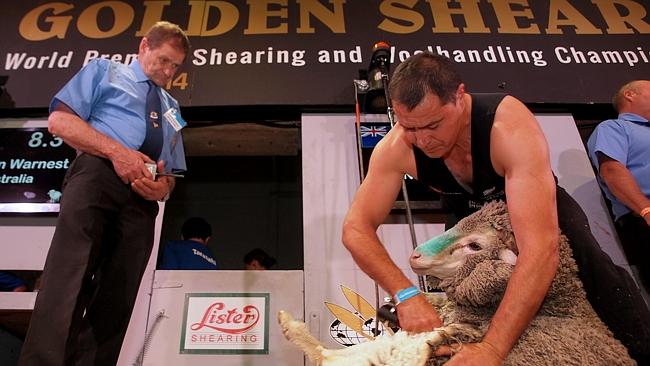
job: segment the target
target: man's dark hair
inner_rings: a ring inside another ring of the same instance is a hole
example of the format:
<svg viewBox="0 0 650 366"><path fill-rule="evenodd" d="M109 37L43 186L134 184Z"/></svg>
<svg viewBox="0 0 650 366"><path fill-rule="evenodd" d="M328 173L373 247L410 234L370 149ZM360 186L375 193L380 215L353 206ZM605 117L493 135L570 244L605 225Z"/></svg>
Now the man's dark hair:
<svg viewBox="0 0 650 366"><path fill-rule="evenodd" d="M396 68L389 85L389 91L391 99L407 107L409 111L414 109L424 98L426 93L430 92L438 96L443 104L455 102L457 88L462 82L460 75L457 71L453 63L446 57L428 52L423 52L412 56L403 62Z"/></svg>
<svg viewBox="0 0 650 366"><path fill-rule="evenodd" d="M248 252L244 257L244 264L248 264L255 260L267 269L268 269L276 263L276 259L272 257L260 248L256 248Z"/></svg>
<svg viewBox="0 0 650 366"><path fill-rule="evenodd" d="M188 239L195 238L206 239L212 235L212 230L211 226L207 221L202 218L198 217L192 217L184 222L182 226L181 231L183 238L187 240Z"/></svg>
<svg viewBox="0 0 650 366"><path fill-rule="evenodd" d="M188 38L184 31L177 25L166 21L158 21L147 32L145 36L151 49L155 49L162 46L166 42L171 41L171 44L176 48L183 51L185 56L189 55L190 47L190 43Z"/></svg>

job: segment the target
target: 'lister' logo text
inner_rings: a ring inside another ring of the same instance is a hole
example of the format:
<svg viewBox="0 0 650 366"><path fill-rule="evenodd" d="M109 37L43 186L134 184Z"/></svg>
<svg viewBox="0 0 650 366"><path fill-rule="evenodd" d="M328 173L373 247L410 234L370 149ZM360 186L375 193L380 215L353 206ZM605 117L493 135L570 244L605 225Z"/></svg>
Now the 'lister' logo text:
<svg viewBox="0 0 650 366"><path fill-rule="evenodd" d="M216 302L207 308L200 322L191 324L191 329L195 331L199 330L205 327L231 334L238 334L243 333L255 327L260 318L260 311L253 305L247 305L243 307L241 313L238 308L226 309L224 302Z"/></svg>

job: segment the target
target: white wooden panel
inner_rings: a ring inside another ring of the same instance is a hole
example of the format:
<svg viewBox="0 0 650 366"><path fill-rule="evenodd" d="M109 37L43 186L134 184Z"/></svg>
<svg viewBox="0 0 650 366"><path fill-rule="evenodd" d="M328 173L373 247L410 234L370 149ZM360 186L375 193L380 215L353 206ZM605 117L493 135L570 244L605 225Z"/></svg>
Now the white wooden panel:
<svg viewBox="0 0 650 366"><path fill-rule="evenodd" d="M330 337L329 328L334 318L325 307L324 301L332 302L352 310L340 290L340 285L344 285L359 293L371 303L375 304L375 284L355 263L341 241L342 223L359 184L359 180L354 115L304 115L302 122L303 202L305 274L305 312L311 332L322 341L332 347L341 347ZM404 224L387 224L380 227L378 234L397 265L417 284L417 278L410 270L408 262L412 247L408 226ZM434 225L416 224L416 236L419 243L443 231L443 225ZM380 290L380 306L383 302L384 292Z"/></svg>
<svg viewBox="0 0 650 366"><path fill-rule="evenodd" d="M560 185L579 203L588 218L592 232L605 252L609 254L615 264L627 266L627 261L623 253L611 219L606 207L592 168L574 120L570 114L538 114L536 117L545 134L549 144L551 163Z"/></svg>
<svg viewBox="0 0 650 366"><path fill-rule="evenodd" d="M165 317L160 320L151 337L151 343L145 356L143 365L160 366L200 366L204 365L237 366L243 365L252 366L265 366L269 365L292 366L304 364L304 354L292 344L286 341L276 320L278 310L286 310L298 318L303 318L303 271L270 271L156 271L149 320L150 326L159 312L164 311ZM183 313L186 293L242 293L240 292L269 293L270 298L269 325L269 354L180 354L181 331L183 326Z"/></svg>

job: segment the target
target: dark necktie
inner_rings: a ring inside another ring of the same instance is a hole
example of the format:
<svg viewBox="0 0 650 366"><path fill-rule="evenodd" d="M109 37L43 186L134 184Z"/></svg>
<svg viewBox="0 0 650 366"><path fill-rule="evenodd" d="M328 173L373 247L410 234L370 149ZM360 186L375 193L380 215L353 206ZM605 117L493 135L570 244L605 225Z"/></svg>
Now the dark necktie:
<svg viewBox="0 0 650 366"><path fill-rule="evenodd" d="M147 95L145 110L146 135L143 143L139 150L148 156L154 161L158 161L162 149L163 141L163 135L161 119L161 103L157 91L158 87L150 80L147 81L149 88Z"/></svg>

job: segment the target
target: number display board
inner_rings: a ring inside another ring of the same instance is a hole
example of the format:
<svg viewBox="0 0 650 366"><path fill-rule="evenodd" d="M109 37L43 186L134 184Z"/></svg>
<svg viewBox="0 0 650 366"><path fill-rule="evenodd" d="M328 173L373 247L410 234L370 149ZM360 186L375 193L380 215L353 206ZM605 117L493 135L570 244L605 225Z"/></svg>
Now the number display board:
<svg viewBox="0 0 650 366"><path fill-rule="evenodd" d="M63 143L62 139L52 135L44 128L6 128L0 129L0 213L58 212L58 204L61 197L61 187L67 169L76 155L75 150Z"/></svg>

